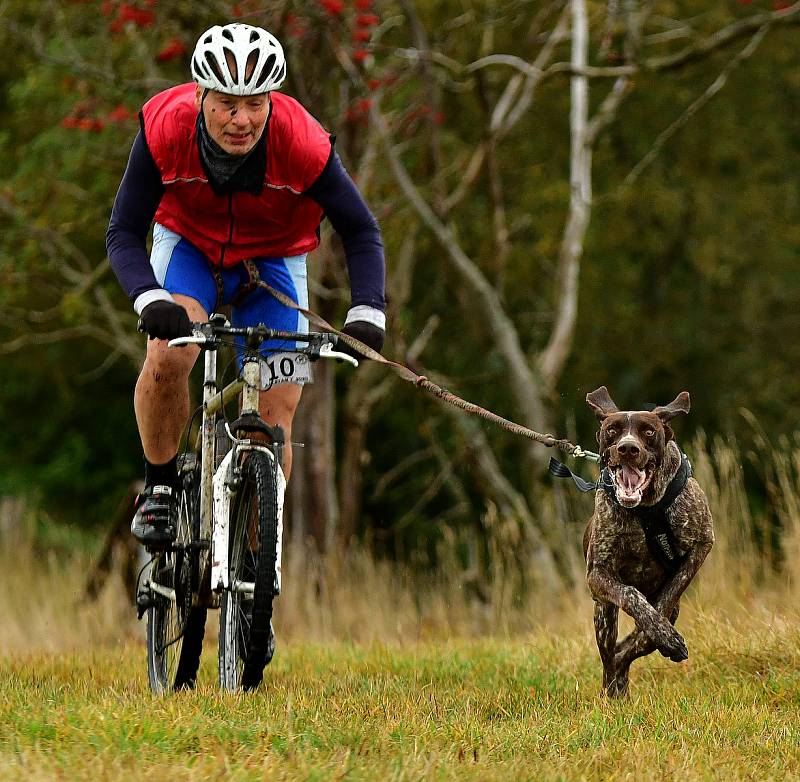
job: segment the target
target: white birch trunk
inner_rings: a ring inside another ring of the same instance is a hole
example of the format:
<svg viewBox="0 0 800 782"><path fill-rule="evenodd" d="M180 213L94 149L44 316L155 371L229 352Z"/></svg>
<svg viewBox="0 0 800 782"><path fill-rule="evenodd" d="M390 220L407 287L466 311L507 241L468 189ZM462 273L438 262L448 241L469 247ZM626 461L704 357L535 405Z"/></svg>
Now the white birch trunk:
<svg viewBox="0 0 800 782"><path fill-rule="evenodd" d="M592 150L587 141L588 115L588 79L583 75L571 76L570 138L571 144L570 167L570 195L569 210L559 255L556 315L550 339L539 359L539 368L545 384L552 390L571 351L577 315L579 275L585 237L590 217L592 191L591 172ZM583 73L587 63L588 41L588 25L585 0L571 0L572 28L571 51L571 64L575 73Z"/></svg>

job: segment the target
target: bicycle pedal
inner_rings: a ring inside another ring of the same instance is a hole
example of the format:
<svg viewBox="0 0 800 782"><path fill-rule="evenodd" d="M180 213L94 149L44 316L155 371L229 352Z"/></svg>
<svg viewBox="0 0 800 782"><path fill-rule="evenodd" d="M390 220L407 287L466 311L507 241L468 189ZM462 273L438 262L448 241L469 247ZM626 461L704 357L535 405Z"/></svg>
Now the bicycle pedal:
<svg viewBox="0 0 800 782"><path fill-rule="evenodd" d="M186 545L186 549L193 551L202 551L211 549L211 544L210 540L202 539L203 540L193 541Z"/></svg>

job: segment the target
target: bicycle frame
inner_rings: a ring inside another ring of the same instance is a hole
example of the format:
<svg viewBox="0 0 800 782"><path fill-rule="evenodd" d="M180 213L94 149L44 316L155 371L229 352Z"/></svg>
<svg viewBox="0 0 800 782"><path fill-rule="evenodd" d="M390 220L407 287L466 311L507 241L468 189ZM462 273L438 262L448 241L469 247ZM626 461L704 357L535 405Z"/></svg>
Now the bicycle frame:
<svg viewBox="0 0 800 782"><path fill-rule="evenodd" d="M217 345L211 344L204 349L203 404L202 420L197 445L201 454L200 467L200 541L210 541L210 563L208 547L200 551L200 593L197 597L209 607L218 607L221 592L226 589L253 592L253 583L229 584L228 537L230 529L230 511L238 484L239 455L244 451L261 450L276 461L278 492L279 532L276 567L278 592L280 592L283 501L286 483L282 468L282 433L279 427L269 427L259 417L259 401L261 381L261 359L259 354L251 351L245 354L241 376L220 391L217 382ZM240 393L242 402L238 422L242 422L246 429L265 432L270 436L271 443L236 438L234 432L227 428L233 446L220 464L216 466L216 426L219 412ZM317 356L345 360L357 366L358 362L346 355L333 351L329 344L318 350ZM170 343L176 345L197 342L192 338L181 338ZM276 335L291 336L276 331ZM298 338L304 335L294 334Z"/></svg>
<svg viewBox="0 0 800 782"><path fill-rule="evenodd" d="M201 583L210 586L210 594L205 597L215 608L223 589L232 588L253 593L253 583L230 585L228 566L228 543L231 507L238 481L236 468L239 454L248 450L262 450L277 461L279 497L279 530L282 530L282 514L283 498L286 482L280 464L280 444L269 446L238 439L228 430L233 446L220 464L216 466L216 426L218 413L226 403L242 392L241 419L251 417L259 420L259 401L261 377L260 357L252 355L245 356L241 377L218 392L217 382L217 348L212 346L204 351L203 411L199 442L201 456L200 495L200 538L211 541L210 574L207 551L201 555ZM280 535L279 540L277 570L280 574Z"/></svg>

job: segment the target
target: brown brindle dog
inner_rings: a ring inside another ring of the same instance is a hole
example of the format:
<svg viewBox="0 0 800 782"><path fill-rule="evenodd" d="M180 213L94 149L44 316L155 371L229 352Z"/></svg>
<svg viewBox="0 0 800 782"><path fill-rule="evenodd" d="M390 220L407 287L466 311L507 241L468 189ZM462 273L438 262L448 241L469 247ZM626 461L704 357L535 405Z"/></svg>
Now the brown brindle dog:
<svg viewBox="0 0 800 782"><path fill-rule="evenodd" d="M587 565L587 582L595 602L594 621L597 643L603 667L603 688L609 696L620 696L626 693L631 662L656 650L677 663L688 658L686 643L674 626L678 615L680 598L710 551L714 541L711 515L704 492L690 473L689 463L684 461L668 422L676 416L690 412L689 394L683 391L671 404L649 411L619 411L604 385L585 397L601 424L598 439L604 483L596 493L595 509L584 534L584 549ZM618 612L620 608L636 621L636 629L618 643ZM662 527L646 536L644 530L652 516L661 511ZM676 491L678 495L662 510Z"/></svg>

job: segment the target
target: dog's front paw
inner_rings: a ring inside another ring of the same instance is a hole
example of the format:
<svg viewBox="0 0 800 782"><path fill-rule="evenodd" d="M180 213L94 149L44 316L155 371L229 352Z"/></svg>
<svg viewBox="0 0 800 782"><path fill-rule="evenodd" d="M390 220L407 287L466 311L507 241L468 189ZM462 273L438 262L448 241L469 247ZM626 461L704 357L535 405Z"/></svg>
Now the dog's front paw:
<svg viewBox="0 0 800 782"><path fill-rule="evenodd" d="M688 659L688 648L683 638L672 625L668 625L659 629L659 638L654 639L658 649L662 655L675 662L681 662Z"/></svg>

